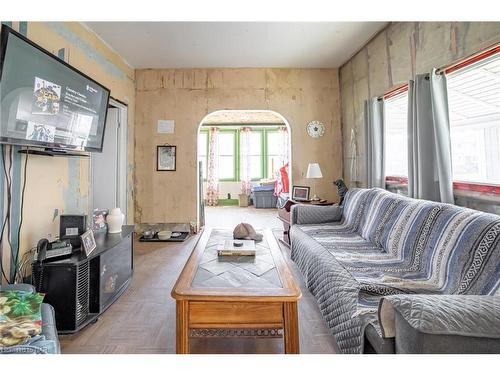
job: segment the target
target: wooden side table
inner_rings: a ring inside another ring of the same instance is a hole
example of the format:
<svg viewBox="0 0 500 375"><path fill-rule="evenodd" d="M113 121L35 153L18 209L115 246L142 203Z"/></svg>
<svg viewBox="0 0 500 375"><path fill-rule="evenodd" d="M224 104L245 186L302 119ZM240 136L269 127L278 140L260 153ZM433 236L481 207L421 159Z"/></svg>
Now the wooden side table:
<svg viewBox="0 0 500 375"><path fill-rule="evenodd" d="M296 204L302 204L320 206L331 206L336 203L332 201L326 201L322 202L320 201L316 202L312 201L297 201L292 199L288 199L284 206L278 209L278 218L283 224L283 235L280 241L284 244L289 247L290 245L290 234L289 234L291 223L290 219L290 215L291 207Z"/></svg>

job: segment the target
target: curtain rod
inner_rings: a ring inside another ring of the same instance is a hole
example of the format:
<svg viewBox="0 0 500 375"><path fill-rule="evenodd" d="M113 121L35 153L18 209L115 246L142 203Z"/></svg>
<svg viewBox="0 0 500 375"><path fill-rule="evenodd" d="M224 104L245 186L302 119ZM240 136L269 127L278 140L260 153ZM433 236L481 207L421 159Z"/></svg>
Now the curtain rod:
<svg viewBox="0 0 500 375"><path fill-rule="evenodd" d="M500 42L497 42L479 52L472 54L441 67L436 70L435 74L441 74L450 73L472 64L480 60L500 52ZM399 86L377 97L377 100L387 99L405 91L408 87L408 83Z"/></svg>
<svg viewBox="0 0 500 375"><path fill-rule="evenodd" d="M450 73L472 64L480 60L500 52L500 42L497 42L479 52L474 53L451 63L441 67L436 70L436 74Z"/></svg>

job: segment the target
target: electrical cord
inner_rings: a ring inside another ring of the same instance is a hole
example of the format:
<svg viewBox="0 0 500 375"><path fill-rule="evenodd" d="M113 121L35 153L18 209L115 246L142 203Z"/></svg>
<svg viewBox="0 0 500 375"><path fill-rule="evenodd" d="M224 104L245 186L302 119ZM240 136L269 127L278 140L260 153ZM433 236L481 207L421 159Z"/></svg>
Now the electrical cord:
<svg viewBox="0 0 500 375"><path fill-rule="evenodd" d="M2 144L1 149L2 165L7 184L7 192L8 190L7 197L7 209L5 217L3 221L2 227L0 235L0 246L3 246L3 239L6 223L7 225L8 218L10 214L9 187L9 180L7 177L7 170L5 164L5 145ZM3 266L3 259L0 259L0 266L3 278L9 283L10 283L10 279L6 274L5 270Z"/></svg>
<svg viewBox="0 0 500 375"><path fill-rule="evenodd" d="M11 213L12 191L12 176L13 152L13 148L11 145L9 148L9 165L8 174L6 171L6 179L8 183L7 196L7 241L9 245L10 253L10 259L12 264L13 255L13 251L11 239ZM8 282L11 284L14 282L11 277Z"/></svg>
<svg viewBox="0 0 500 375"><path fill-rule="evenodd" d="M29 271L34 260L34 258L37 248L33 247L26 252L25 252L21 258L21 260L19 263L19 270L16 281L18 283L22 283L29 273Z"/></svg>
<svg viewBox="0 0 500 375"><path fill-rule="evenodd" d="M29 151L26 155L24 166L24 170L23 183L21 195L21 208L19 225L17 229L18 241L15 257L11 240L11 213L12 191L12 176L11 178L13 159L13 147L10 145L9 152L9 166L8 171L5 164L5 147L3 144L1 152L3 170L7 187L7 202L6 213L2 225L2 230L0 234L0 246L3 246L5 228L7 225L7 241L9 245L11 262L14 268L12 277L8 277L3 266L2 258L0 261L0 267L3 278L10 284L16 283L19 268L18 259L19 261L20 237L23 221L24 198L27 180L27 167Z"/></svg>
<svg viewBox="0 0 500 375"><path fill-rule="evenodd" d="M27 169L29 154L29 148L27 148L25 159L23 175L23 184L21 193L20 212L20 218L17 235L17 248L14 265L15 265L14 274L13 278L15 281L17 275L20 246L21 238L21 232L23 221L24 198L26 186L27 178Z"/></svg>

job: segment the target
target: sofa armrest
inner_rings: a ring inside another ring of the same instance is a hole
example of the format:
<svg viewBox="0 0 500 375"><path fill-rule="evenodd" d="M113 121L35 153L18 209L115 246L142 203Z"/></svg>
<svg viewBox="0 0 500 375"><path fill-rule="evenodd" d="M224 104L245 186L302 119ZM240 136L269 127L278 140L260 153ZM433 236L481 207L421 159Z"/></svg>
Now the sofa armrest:
<svg viewBox="0 0 500 375"><path fill-rule="evenodd" d="M11 284L1 285L0 287L0 291L19 291L30 292L34 293L35 291L35 287L29 284L19 283L21 284Z"/></svg>
<svg viewBox="0 0 500 375"><path fill-rule="evenodd" d="M337 222L341 220L342 216L342 206L335 205L329 206L317 206L311 205L297 204L291 207L291 224L318 224L332 222Z"/></svg>
<svg viewBox="0 0 500 375"><path fill-rule="evenodd" d="M395 337L396 353L500 353L500 296L470 295L395 295L382 298L379 307L379 322L384 338Z"/></svg>

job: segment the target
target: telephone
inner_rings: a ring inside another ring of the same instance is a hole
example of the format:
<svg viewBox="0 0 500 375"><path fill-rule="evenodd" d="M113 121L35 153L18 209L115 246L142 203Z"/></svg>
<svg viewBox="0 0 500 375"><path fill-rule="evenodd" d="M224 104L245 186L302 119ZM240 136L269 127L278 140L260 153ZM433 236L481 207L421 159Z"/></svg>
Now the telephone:
<svg viewBox="0 0 500 375"><path fill-rule="evenodd" d="M43 262L47 260L45 259L60 257L70 255L72 254L72 246L69 240L50 242L47 238L43 238L38 241L37 246L36 253L34 257L35 262L38 266L38 272L32 272L32 278L33 284L38 292L43 292L43 282L44 266Z"/></svg>
<svg viewBox="0 0 500 375"><path fill-rule="evenodd" d="M34 260L40 263L47 259L64 256L72 254L72 246L69 240L50 242L45 238L43 238L38 241L37 247L37 251L35 255Z"/></svg>
<svg viewBox="0 0 500 375"><path fill-rule="evenodd" d="M39 263L41 263L46 259L47 251L47 250L49 243L48 239L44 238L43 238L38 241L37 246L37 251L35 256L35 260Z"/></svg>

